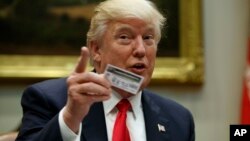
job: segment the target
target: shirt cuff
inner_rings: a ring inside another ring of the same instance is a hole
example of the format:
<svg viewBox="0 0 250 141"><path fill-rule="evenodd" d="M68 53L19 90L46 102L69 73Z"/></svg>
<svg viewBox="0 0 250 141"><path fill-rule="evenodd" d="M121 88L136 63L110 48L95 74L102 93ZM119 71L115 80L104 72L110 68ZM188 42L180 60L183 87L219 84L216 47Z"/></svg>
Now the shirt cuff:
<svg viewBox="0 0 250 141"><path fill-rule="evenodd" d="M81 127L82 127L80 123L79 127L79 131L78 134L74 133L66 124L63 118L63 112L65 108L65 107L60 111L59 116L59 126L63 141L80 141L81 129L82 131Z"/></svg>

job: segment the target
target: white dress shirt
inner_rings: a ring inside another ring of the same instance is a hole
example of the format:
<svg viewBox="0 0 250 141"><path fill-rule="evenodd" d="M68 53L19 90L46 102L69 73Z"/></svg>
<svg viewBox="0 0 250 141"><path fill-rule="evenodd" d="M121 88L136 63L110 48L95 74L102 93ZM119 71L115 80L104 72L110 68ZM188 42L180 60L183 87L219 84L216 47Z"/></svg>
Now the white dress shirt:
<svg viewBox="0 0 250 141"><path fill-rule="evenodd" d="M132 109L132 110L128 111L127 114L127 125L130 135L130 137L131 141L146 141L146 132L145 127L144 116L142 107L141 98L142 93L141 90L138 94L134 95L129 98L128 99L131 105ZM112 141L112 137L114 124L116 119L116 116L118 112L118 108L117 110L116 105L122 98L117 92L113 91L112 91L111 98L108 100L103 102L104 113L106 124L108 139L108 141ZM80 141L80 134L82 130L81 125L80 123L79 128L79 134L75 134L65 123L63 119L63 115L62 115L64 108L60 111L59 116L59 124L61 133L63 140L64 141Z"/></svg>

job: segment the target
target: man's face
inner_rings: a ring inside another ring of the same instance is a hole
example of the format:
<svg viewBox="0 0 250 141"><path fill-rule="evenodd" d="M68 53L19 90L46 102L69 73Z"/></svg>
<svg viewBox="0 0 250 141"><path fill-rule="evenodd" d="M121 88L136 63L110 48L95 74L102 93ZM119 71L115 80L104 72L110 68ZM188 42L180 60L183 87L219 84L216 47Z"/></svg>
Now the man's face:
<svg viewBox="0 0 250 141"><path fill-rule="evenodd" d="M104 34L101 44L98 49L97 53L100 58L99 64L97 68L97 72L103 73L107 64L111 64L142 76L144 77L144 81L142 85L142 89L146 87L150 81L153 71L155 63L156 54L157 48L156 34L153 25L145 23L141 20L135 19L128 20L124 20L112 22L109 23L106 31Z"/></svg>

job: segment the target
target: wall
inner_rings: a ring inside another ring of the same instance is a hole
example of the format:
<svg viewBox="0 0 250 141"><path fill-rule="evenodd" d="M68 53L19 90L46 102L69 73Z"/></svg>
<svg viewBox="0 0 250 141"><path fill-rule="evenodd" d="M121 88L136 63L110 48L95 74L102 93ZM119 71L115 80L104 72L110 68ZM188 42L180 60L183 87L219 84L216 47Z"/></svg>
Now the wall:
<svg viewBox="0 0 250 141"><path fill-rule="evenodd" d="M196 137L197 141L229 141L229 124L239 124L242 78L244 71L245 60L246 54L247 38L250 26L249 18L250 0L203 0L203 21L205 65L205 81L202 87L182 86L150 86L149 89L153 90L167 97L169 97L177 101L187 107L193 114L196 125ZM0 132L8 131L14 128L18 123L22 113L19 104L21 93L26 85L17 84L15 85L6 84L0 86Z"/></svg>
<svg viewBox="0 0 250 141"><path fill-rule="evenodd" d="M19 125L21 118L22 114L22 110L20 106L21 95L25 85L23 85L17 84L13 86L10 84L0 84L0 133L1 133L13 130Z"/></svg>

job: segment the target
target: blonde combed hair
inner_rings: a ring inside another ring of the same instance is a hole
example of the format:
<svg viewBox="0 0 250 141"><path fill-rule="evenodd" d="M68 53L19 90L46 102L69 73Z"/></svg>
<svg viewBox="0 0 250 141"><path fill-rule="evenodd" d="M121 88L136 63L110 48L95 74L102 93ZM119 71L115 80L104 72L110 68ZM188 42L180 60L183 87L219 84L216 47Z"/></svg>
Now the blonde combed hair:
<svg viewBox="0 0 250 141"><path fill-rule="evenodd" d="M134 18L140 19L148 23L152 23L155 27L157 35L158 43L161 37L161 31L165 23L166 19L163 15L159 12L154 4L148 0L109 0L102 2L97 6L95 10L95 14L92 18L91 21L90 28L87 34L87 47L91 41L97 41L99 44L105 31L107 27L108 22L113 21L119 20L123 19Z"/></svg>

